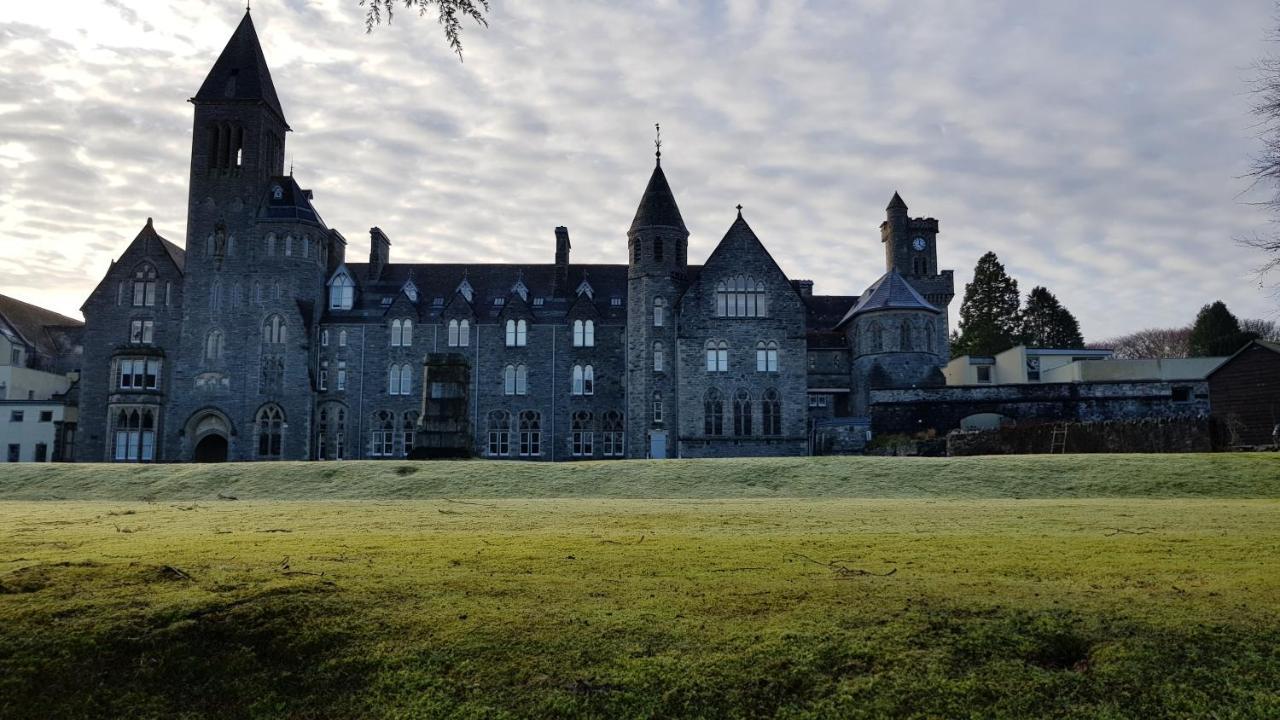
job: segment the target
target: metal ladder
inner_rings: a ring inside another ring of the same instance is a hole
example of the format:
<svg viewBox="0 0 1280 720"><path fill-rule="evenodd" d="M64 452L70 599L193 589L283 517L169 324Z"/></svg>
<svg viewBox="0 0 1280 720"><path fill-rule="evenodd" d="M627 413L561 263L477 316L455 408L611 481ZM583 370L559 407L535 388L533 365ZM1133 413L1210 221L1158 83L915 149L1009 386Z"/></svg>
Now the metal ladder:
<svg viewBox="0 0 1280 720"><path fill-rule="evenodd" d="M1052 435L1051 442L1050 454L1066 454L1067 427L1066 423L1058 423L1054 428Z"/></svg>

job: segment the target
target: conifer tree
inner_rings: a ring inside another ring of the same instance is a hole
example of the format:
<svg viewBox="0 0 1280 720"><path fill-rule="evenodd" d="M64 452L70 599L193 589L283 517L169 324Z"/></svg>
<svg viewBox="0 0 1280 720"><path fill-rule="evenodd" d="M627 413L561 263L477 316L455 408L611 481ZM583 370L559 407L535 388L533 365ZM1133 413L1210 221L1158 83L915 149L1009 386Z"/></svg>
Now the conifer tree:
<svg viewBox="0 0 1280 720"><path fill-rule="evenodd" d="M1042 286L1037 286L1028 294L1026 302L1021 314L1021 330L1019 334L1021 342L1029 346L1047 348L1079 349L1084 347L1084 340L1081 334L1078 321L1059 301L1048 289Z"/></svg>
<svg viewBox="0 0 1280 720"><path fill-rule="evenodd" d="M1255 333L1242 330L1238 320L1222 301L1217 301L1200 309L1191 331L1189 341L1189 356L1194 357L1208 357L1232 355L1246 344L1257 337Z"/></svg>
<svg viewBox="0 0 1280 720"><path fill-rule="evenodd" d="M1016 280L1010 278L994 252L988 252L980 258L975 268L974 281L966 285L964 298L959 312L959 335L952 344L952 357L967 355L990 356L1008 349L1014 345L1020 326L1019 314L1020 298Z"/></svg>

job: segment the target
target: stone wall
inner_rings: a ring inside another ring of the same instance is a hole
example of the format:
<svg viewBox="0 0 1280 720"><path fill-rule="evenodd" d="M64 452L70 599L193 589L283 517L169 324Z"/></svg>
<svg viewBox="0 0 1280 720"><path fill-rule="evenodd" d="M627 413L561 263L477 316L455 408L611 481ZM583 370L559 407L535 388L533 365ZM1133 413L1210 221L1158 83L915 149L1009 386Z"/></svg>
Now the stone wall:
<svg viewBox="0 0 1280 720"><path fill-rule="evenodd" d="M945 433L959 428L963 419L974 414L991 413L1001 415L1016 423L1028 421L1070 421L1079 422L1207 415L1209 410L1207 382L1160 382L1071 383L971 386L885 390L872 390L870 415L874 433L914 433L930 430ZM1175 389L1186 396L1187 400L1175 400Z"/></svg>
<svg viewBox="0 0 1280 720"><path fill-rule="evenodd" d="M1171 453L1208 452L1212 450L1210 420L1204 417L1174 417L1134 420L1118 420L1083 423L1066 423L1066 453ZM1051 448L1054 430L1058 423L1041 423L1002 427L998 430L969 432L955 431L947 436L947 454L951 456L1036 454L1047 454Z"/></svg>

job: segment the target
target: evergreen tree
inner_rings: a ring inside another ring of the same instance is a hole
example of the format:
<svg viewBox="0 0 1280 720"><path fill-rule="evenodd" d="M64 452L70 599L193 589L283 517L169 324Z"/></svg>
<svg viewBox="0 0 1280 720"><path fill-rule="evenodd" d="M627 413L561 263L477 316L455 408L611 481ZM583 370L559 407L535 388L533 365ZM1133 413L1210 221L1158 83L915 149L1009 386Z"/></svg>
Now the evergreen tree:
<svg viewBox="0 0 1280 720"><path fill-rule="evenodd" d="M1238 320L1221 301L1217 301L1200 309L1191 331L1189 341L1189 356L1194 357L1207 357L1232 355L1246 344L1257 337L1256 333L1243 331Z"/></svg>
<svg viewBox="0 0 1280 720"><path fill-rule="evenodd" d="M988 252L980 258L975 268L974 281L966 285L959 316L959 337L952 344L952 357L967 355L990 356L1008 349L1014 345L1020 327L1019 315L1020 297L1016 280L1009 277L994 252Z"/></svg>
<svg viewBox="0 0 1280 720"><path fill-rule="evenodd" d="M1028 294L1026 302L1021 314L1021 322L1020 341L1029 346L1047 348L1077 349L1085 347L1077 319L1059 301L1047 288L1038 285Z"/></svg>

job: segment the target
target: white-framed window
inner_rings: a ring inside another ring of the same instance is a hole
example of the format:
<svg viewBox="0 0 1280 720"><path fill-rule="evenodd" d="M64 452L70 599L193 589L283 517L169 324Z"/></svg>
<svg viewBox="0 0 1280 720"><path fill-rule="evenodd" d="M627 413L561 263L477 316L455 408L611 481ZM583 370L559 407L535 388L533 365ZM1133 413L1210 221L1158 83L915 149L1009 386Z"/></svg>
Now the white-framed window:
<svg viewBox="0 0 1280 720"><path fill-rule="evenodd" d="M131 322L130 331L130 344L152 344L154 340L154 320L135 320Z"/></svg>
<svg viewBox="0 0 1280 720"><path fill-rule="evenodd" d="M156 415L150 408L127 408L115 413L113 426L115 445L113 458L115 462L151 462L155 460L156 440Z"/></svg>
<svg viewBox="0 0 1280 720"><path fill-rule="evenodd" d="M402 321L397 319L391 322L390 333L390 341L391 347L400 347L402 344L402 338L403 332Z"/></svg>
<svg viewBox="0 0 1280 720"><path fill-rule="evenodd" d="M767 299L764 283L745 275L739 275L719 281L716 286L716 316L721 317L767 317Z"/></svg>
<svg viewBox="0 0 1280 720"><path fill-rule="evenodd" d="M653 315L653 327L663 327L665 320L665 314L666 306L664 298L657 298L654 300Z"/></svg>
<svg viewBox="0 0 1280 720"><path fill-rule="evenodd" d="M733 435L740 437L752 436L752 399L748 391L740 388L735 395L733 403Z"/></svg>
<svg viewBox="0 0 1280 720"><path fill-rule="evenodd" d="M517 365L509 365L504 368L504 394L510 396L523 396L527 394L527 366L521 364Z"/></svg>
<svg viewBox="0 0 1280 720"><path fill-rule="evenodd" d="M135 271L133 281L133 292L132 303L134 307L153 307L156 301L157 273L154 267L148 263L138 267Z"/></svg>
<svg viewBox="0 0 1280 720"><path fill-rule="evenodd" d="M338 345L341 349L347 347L348 343L348 334L346 330L341 330L339 333L339 340Z"/></svg>
<svg viewBox="0 0 1280 720"><path fill-rule="evenodd" d="M328 381L329 365L328 361L321 361L318 377L318 390L323 392L328 390Z"/></svg>
<svg viewBox="0 0 1280 720"><path fill-rule="evenodd" d="M622 414L614 409L605 413L601 424L603 451L603 457L624 457L624 427Z"/></svg>
<svg viewBox="0 0 1280 720"><path fill-rule="evenodd" d="M506 347L525 347L527 344L527 333L528 329L526 320L513 320L509 319L506 323Z"/></svg>
<svg viewBox="0 0 1280 720"><path fill-rule="evenodd" d="M665 350L663 342L655 342L653 346L653 368L655 372L665 372Z"/></svg>
<svg viewBox="0 0 1280 720"><path fill-rule="evenodd" d="M505 457L510 455L510 441L511 423L510 414L505 411L492 411L488 417L488 441L487 454L491 457Z"/></svg>
<svg viewBox="0 0 1280 720"><path fill-rule="evenodd" d="M282 458L282 449L284 418L283 412L277 405L266 405L258 413L255 425L257 435L258 455L259 459L276 460Z"/></svg>
<svg viewBox="0 0 1280 720"><path fill-rule="evenodd" d="M525 411L520 414L519 425L520 441L519 454L523 457L541 456L541 432L540 413L536 411Z"/></svg>
<svg viewBox="0 0 1280 720"><path fill-rule="evenodd" d="M992 379L991 366L987 365L976 366L977 382L983 384L988 384L992 383Z"/></svg>
<svg viewBox="0 0 1280 720"><path fill-rule="evenodd" d="M222 360L225 350L225 336L221 330L210 330L206 337L204 352L206 362L216 362Z"/></svg>
<svg viewBox="0 0 1280 720"><path fill-rule="evenodd" d="M762 398L762 434L768 436L780 436L782 432L782 406L778 391L771 388L764 392Z"/></svg>
<svg viewBox="0 0 1280 720"><path fill-rule="evenodd" d="M330 309L348 310L352 308L354 300L354 283L347 275L343 274L337 276L333 282L330 291Z"/></svg>
<svg viewBox="0 0 1280 720"><path fill-rule="evenodd" d="M573 324L573 347L595 347L594 320L575 320Z"/></svg>
<svg viewBox="0 0 1280 720"><path fill-rule="evenodd" d="M704 396L704 434L710 436L719 436L724 435L724 408L723 395L716 388L710 388Z"/></svg>
<svg viewBox="0 0 1280 720"><path fill-rule="evenodd" d="M336 389L339 391L345 391L346 389L348 376L346 361L338 361Z"/></svg>
<svg viewBox="0 0 1280 720"><path fill-rule="evenodd" d="M664 410L663 398L661 392L654 392L652 404L652 420L654 424L663 424Z"/></svg>
<svg viewBox="0 0 1280 720"><path fill-rule="evenodd" d="M122 358L117 361L117 380L116 385L118 389L127 391L148 390L159 390L159 381L161 366L161 361L156 358Z"/></svg>
<svg viewBox="0 0 1280 720"><path fill-rule="evenodd" d="M373 419L370 453L371 457L393 457L396 433L393 413L384 410L377 413Z"/></svg>
<svg viewBox="0 0 1280 720"><path fill-rule="evenodd" d="M778 372L778 343L771 341L768 342L762 341L757 343L756 355L757 367L757 372Z"/></svg>
<svg viewBox="0 0 1280 720"><path fill-rule="evenodd" d="M588 411L575 412L572 420L570 441L571 447L571 454L575 457L590 457L594 455L594 444L593 415Z"/></svg>
<svg viewBox="0 0 1280 720"><path fill-rule="evenodd" d="M728 343L725 341L708 340L705 347L706 357L706 368L707 372L727 372L728 368Z"/></svg>
<svg viewBox="0 0 1280 720"><path fill-rule="evenodd" d="M321 332L321 347L329 347L329 330L324 328Z"/></svg>
<svg viewBox="0 0 1280 720"><path fill-rule="evenodd" d="M407 396L412 394L412 364L397 364L390 367L388 375L388 394L393 395L400 395Z"/></svg>
<svg viewBox="0 0 1280 720"><path fill-rule="evenodd" d="M470 330L470 325L469 320L464 319L462 320L451 320L448 325L448 347L465 347L469 346Z"/></svg>
<svg viewBox="0 0 1280 720"><path fill-rule="evenodd" d="M588 396L594 394L594 370L592 365L574 365L572 373L572 386L571 391L574 396Z"/></svg>
<svg viewBox="0 0 1280 720"><path fill-rule="evenodd" d="M413 449L415 440L418 415L414 412L406 412L402 421L402 442L400 446L401 457L408 457Z"/></svg>
<svg viewBox="0 0 1280 720"><path fill-rule="evenodd" d="M413 343L414 325L412 319L404 319L402 326L402 347L412 347Z"/></svg>

